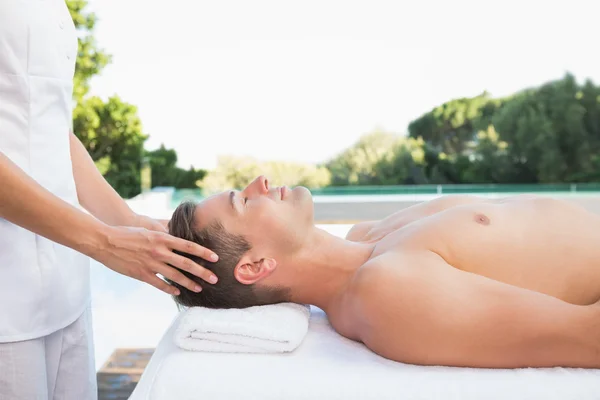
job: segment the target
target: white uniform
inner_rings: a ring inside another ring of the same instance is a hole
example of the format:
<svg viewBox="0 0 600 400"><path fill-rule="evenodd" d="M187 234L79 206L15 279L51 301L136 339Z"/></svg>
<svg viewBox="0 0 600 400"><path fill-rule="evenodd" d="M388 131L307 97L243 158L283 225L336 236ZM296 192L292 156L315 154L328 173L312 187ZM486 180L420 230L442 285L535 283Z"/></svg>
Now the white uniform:
<svg viewBox="0 0 600 400"><path fill-rule="evenodd" d="M90 317L89 259L81 254L28 231L0 218L0 399L40 398L82 399L95 398L93 383L87 382L94 373ZM70 157L69 132L71 127L73 79L77 49L76 31L64 0L0 0L0 151L44 187L65 201L78 206L78 202ZM61 375L76 374L68 377L71 383L60 381ZM86 382L76 382L76 377L86 373ZM60 393L55 391L74 384Z"/></svg>

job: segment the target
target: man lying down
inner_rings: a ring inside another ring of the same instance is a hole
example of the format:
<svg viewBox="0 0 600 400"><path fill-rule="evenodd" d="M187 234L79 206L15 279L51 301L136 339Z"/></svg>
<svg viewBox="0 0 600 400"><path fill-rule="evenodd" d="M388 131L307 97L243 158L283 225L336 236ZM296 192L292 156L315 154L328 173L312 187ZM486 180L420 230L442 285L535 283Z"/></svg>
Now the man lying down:
<svg viewBox="0 0 600 400"><path fill-rule="evenodd" d="M173 235L196 242L215 251L221 257L216 264L193 258L217 274L219 281L197 293L177 285L182 293L174 299L181 305L217 308L239 308L283 302L294 302L315 305L325 311L333 328L343 336L363 343L374 352L389 359L411 364L502 368L563 366L568 367L600 368L600 217L566 201L530 196L519 196L496 200L467 196L443 197L402 210L382 220L356 224L343 240L314 226L312 197L306 188L271 187L262 175L241 191L226 191L197 204L185 202L175 210L169 228Z"/></svg>

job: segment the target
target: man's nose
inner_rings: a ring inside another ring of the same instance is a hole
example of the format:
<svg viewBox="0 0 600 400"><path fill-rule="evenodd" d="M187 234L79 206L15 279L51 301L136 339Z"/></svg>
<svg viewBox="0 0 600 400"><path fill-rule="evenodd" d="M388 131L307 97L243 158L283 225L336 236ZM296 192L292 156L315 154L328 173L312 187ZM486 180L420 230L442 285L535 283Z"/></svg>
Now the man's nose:
<svg viewBox="0 0 600 400"><path fill-rule="evenodd" d="M248 185L245 191L249 194L254 194L261 195L269 193L269 186L268 179L263 175L261 175Z"/></svg>

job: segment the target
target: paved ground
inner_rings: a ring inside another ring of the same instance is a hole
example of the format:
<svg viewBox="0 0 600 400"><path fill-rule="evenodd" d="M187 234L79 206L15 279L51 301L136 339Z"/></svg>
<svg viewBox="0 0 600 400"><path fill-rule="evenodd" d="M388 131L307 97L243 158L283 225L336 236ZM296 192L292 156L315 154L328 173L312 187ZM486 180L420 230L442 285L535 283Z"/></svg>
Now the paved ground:
<svg viewBox="0 0 600 400"><path fill-rule="evenodd" d="M126 400L130 397L154 351L154 348L132 348L128 349L116 349L109 359L97 373L98 393L98 400Z"/></svg>

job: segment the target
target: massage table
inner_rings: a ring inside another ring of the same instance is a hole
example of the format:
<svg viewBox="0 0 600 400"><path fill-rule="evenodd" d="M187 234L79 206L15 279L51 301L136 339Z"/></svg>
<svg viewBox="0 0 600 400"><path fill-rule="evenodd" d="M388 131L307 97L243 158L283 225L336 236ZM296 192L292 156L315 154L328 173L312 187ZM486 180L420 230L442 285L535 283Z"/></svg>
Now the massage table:
<svg viewBox="0 0 600 400"><path fill-rule="evenodd" d="M342 337L332 329L323 311L312 306L308 333L298 348L291 353L261 354L192 352L180 349L173 342L173 334L181 315L176 318L159 343L130 400L187 400L208 399L213 400L246 399L250 400L367 399L381 400L436 399L452 399L571 400L600 400L600 370L561 368L539 369L513 369L509 370L414 366L392 361L376 355L361 344Z"/></svg>

